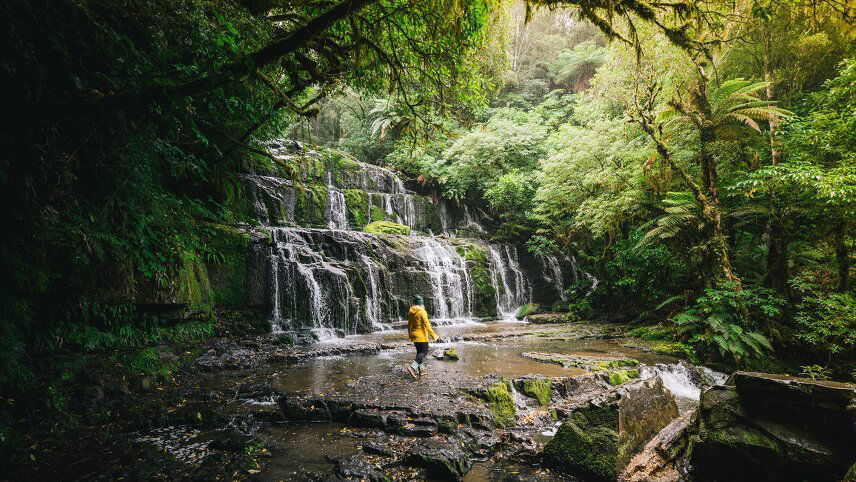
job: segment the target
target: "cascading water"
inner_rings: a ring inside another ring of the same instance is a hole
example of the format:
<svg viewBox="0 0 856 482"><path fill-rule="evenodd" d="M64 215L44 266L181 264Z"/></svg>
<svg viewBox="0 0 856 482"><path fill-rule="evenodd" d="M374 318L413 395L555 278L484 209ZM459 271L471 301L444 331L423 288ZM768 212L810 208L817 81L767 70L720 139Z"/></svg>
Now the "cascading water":
<svg viewBox="0 0 856 482"><path fill-rule="evenodd" d="M542 264L549 269L549 275L545 273L545 278L551 282L558 293L558 295L562 301L567 301L567 296L564 290L564 281L560 265L558 259L552 255L545 255L541 257Z"/></svg>
<svg viewBox="0 0 856 482"><path fill-rule="evenodd" d="M489 248L492 283L496 291L497 303L497 314L506 320L514 320L518 308L529 301L530 288L520 268L515 247L507 246L497 247L491 244Z"/></svg>
<svg viewBox="0 0 856 482"><path fill-rule="evenodd" d="M431 302L430 307L431 315L439 319L462 318L471 316L471 302L473 290L466 264L462 257L450 247L440 244L435 238L425 238L416 253L424 262L431 280Z"/></svg>
<svg viewBox="0 0 856 482"><path fill-rule="evenodd" d="M365 266L368 279L368 291L365 298L365 308L366 316L372 327L376 331L386 331L392 329L389 325L381 322L382 316L382 307L381 300L382 292L378 280L380 269L370 257L364 254L360 253L360 259Z"/></svg>
<svg viewBox="0 0 856 482"><path fill-rule="evenodd" d="M344 157L324 157L326 151L311 151L296 142L271 141L267 144L275 157L298 167L288 173L294 180L263 174L241 174L242 187L260 223L271 237L255 242L252 271L257 274L260 293L254 297L258 304L267 307L273 331L312 331L320 338L388 329L390 324L400 320L406 315L412 295L418 293L425 296L432 319L439 324L459 323L473 318L474 311L484 312L485 299L476 296L473 260L464 258L462 248L490 250L490 257L482 261L496 291L496 307L502 318L513 318L518 307L531 299L531 288L520 267L516 248L502 245L487 246L478 241L458 241L417 235L434 230L453 236L462 230L467 233L484 233L480 221L486 215L465 205L453 207L444 201L433 202L405 188L403 181L390 170ZM375 235L357 231L362 226L349 226L346 190L363 192L368 202L368 214L379 209L390 219L411 227L414 236ZM547 263L555 284L562 271L552 261ZM301 227L310 225L323 225L326 229Z"/></svg>
<svg viewBox="0 0 856 482"><path fill-rule="evenodd" d="M332 179L332 172L328 172L328 181L327 185L328 191L328 196L327 221L329 229L338 229L343 230L348 228L346 205L344 194L339 190L333 186Z"/></svg>
<svg viewBox="0 0 856 482"><path fill-rule="evenodd" d="M695 366L681 362L673 364L659 364L652 366L642 366L640 370L640 378L646 379L658 376L662 379L664 385L676 398L681 409L685 409L696 405L703 390L711 386L724 384L728 376L703 366Z"/></svg>
<svg viewBox="0 0 856 482"><path fill-rule="evenodd" d="M327 338L334 334L337 329L347 334L354 334L359 323L359 314L352 311L350 303L353 293L347 272L325 261L323 255L316 250L303 234L308 230L297 228L271 228L274 244L271 257L272 267L271 294L272 325L281 330L287 328L291 330L308 329L316 333L319 338ZM323 278L325 283L319 282L319 277Z"/></svg>

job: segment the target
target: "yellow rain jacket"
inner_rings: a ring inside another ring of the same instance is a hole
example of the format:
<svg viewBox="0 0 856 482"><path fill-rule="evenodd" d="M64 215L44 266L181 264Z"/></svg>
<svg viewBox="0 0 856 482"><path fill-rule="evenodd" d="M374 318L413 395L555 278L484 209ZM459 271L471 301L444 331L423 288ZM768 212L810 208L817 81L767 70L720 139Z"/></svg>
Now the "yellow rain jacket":
<svg viewBox="0 0 856 482"><path fill-rule="evenodd" d="M408 328L409 338L411 342L429 342L429 336L435 340L439 338L430 325L427 313L423 306L415 305L410 308L408 315Z"/></svg>

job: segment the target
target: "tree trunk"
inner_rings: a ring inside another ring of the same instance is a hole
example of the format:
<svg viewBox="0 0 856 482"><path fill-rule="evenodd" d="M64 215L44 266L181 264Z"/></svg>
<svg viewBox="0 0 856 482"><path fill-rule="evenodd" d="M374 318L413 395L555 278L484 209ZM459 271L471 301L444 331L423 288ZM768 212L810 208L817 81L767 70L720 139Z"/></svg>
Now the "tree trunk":
<svg viewBox="0 0 856 482"><path fill-rule="evenodd" d="M722 207L718 190L718 175L714 158L708 148L709 144L715 140L715 134L711 127L703 126L700 129L700 162L704 176L705 187L708 193L707 202L703 207L703 212L712 225L719 264L725 278L729 281L736 283L739 290L741 286L741 281L734 273L730 262L729 247L722 220Z"/></svg>
<svg viewBox="0 0 856 482"><path fill-rule="evenodd" d="M790 298L789 283L789 271L788 244L784 230L776 221L771 220L768 229L769 242L768 246L767 269L765 276L766 285L787 298Z"/></svg>
<svg viewBox="0 0 856 482"><path fill-rule="evenodd" d="M765 22L764 27L764 47L763 51L764 79L767 84L766 89L766 96L768 100L772 101L774 97L773 71L771 63L771 50L772 34L769 22ZM771 159L772 165L778 165L781 160L781 150L776 136L779 125L778 118L772 117L769 121L769 135L771 150Z"/></svg>

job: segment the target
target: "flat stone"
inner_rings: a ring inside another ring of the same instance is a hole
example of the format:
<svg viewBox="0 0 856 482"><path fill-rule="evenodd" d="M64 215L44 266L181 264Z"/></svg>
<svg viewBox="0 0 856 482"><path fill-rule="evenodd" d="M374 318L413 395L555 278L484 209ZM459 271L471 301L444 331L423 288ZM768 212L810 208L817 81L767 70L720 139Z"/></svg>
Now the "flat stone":
<svg viewBox="0 0 856 482"><path fill-rule="evenodd" d="M692 450L692 462L701 480L722 480L738 478L777 480L840 480L852 462L856 445L856 384L817 381L803 378L747 372L736 372L724 386L714 387L702 393L699 414L699 441Z"/></svg>

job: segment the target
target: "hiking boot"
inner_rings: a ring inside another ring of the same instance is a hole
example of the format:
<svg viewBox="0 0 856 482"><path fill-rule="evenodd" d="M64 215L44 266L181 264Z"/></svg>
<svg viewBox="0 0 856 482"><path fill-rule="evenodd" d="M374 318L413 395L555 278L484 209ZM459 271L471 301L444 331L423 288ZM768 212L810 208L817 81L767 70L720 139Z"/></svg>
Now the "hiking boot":
<svg viewBox="0 0 856 482"><path fill-rule="evenodd" d="M416 380L420 379L419 378L419 376L416 371L411 366L407 366L407 370L412 377Z"/></svg>

